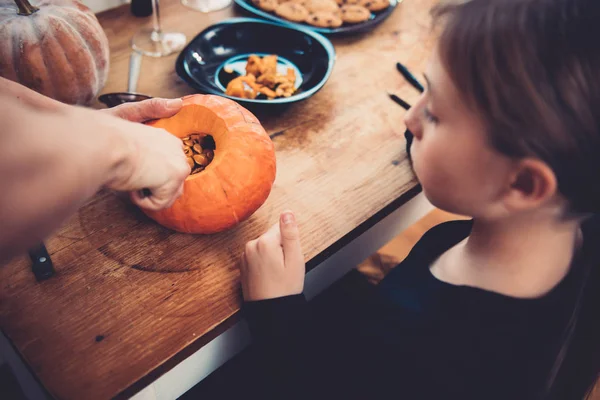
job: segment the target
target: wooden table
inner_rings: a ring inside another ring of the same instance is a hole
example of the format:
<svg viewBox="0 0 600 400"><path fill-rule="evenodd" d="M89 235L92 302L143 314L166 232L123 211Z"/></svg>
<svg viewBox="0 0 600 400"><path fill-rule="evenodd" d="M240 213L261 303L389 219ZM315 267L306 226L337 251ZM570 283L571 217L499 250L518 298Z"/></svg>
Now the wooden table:
<svg viewBox="0 0 600 400"><path fill-rule="evenodd" d="M280 211L289 207L296 212L301 228L301 238L308 266L307 294L313 295L371 253L424 212L401 207L420 192L405 155L403 110L387 97L386 90L393 90L412 103L419 95L396 73L395 62L400 60L416 72L422 71L435 41L430 29L429 9L438 0L405 0L381 26L362 36L333 39L337 55L333 74L322 90L313 97L290 108L279 115L262 118L263 125L273 136L277 157L278 174L270 198L248 221L225 233L208 236L180 235L162 228L118 196L108 192L99 193L46 242L58 275L40 284L34 280L27 257L18 258L0 269L0 326L9 341L31 373L51 395L61 399L103 399L133 395L187 359L212 344L208 358L194 364L205 371L194 375L168 395L153 395L162 398L173 398L219 365L246 343L239 334L241 295L236 263L246 241L254 238L276 222ZM104 92L126 90L131 35L148 20L131 17L128 5L98 15L111 43L111 71ZM144 58L137 91L155 96L174 97L194 92L174 74L175 55L160 59ZM239 14L232 8L206 15L187 9L175 0L165 0L162 5L163 26L185 32L189 41L208 25Z"/></svg>

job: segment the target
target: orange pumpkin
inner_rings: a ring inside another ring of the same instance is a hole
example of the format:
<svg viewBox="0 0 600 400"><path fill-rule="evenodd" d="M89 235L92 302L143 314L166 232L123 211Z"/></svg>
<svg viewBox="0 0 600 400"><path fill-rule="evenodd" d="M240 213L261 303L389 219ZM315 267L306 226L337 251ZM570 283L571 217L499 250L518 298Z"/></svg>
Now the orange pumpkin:
<svg viewBox="0 0 600 400"><path fill-rule="evenodd" d="M149 125L162 128L181 139L195 133L211 135L215 142L214 158L204 171L189 176L184 183L184 194L169 208L158 212L145 210L147 215L163 226L180 232L205 234L219 232L233 227L249 217L265 202L271 190L276 174L276 161L273 143L256 117L237 103L224 97L209 95L192 95L183 98L183 108L175 116L150 122Z"/></svg>
<svg viewBox="0 0 600 400"><path fill-rule="evenodd" d="M27 0L0 0L0 76L17 82L47 96L65 103L82 105L91 103L103 87L107 78L109 66L109 49L108 40L93 12L83 4L75 0L35 0L33 5Z"/></svg>

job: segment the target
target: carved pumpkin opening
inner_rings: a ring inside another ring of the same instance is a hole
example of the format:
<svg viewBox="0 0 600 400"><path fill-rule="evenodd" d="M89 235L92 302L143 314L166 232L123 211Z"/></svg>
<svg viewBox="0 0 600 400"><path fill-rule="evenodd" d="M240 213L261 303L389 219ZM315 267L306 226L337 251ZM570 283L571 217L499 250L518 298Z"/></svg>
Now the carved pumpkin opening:
<svg viewBox="0 0 600 400"><path fill-rule="evenodd" d="M184 152L191 170L190 176L201 172L205 170L207 166L211 163L214 157L216 146L214 139L211 134L195 133L182 138L182 140L184 147Z"/></svg>

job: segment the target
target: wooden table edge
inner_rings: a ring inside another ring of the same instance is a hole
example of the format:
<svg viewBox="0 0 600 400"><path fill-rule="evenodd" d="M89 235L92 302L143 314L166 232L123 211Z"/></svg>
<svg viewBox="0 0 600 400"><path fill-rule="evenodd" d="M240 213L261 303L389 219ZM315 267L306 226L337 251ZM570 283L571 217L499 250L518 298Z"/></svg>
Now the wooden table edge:
<svg viewBox="0 0 600 400"><path fill-rule="evenodd" d="M241 311L238 311L218 325L212 330L178 352L174 355L139 379L114 397L115 400L129 399L187 358L201 349L207 344L225 332L241 320ZM410 189L345 235L331 245L306 263L307 272L311 270L329 258L353 240L367 231L393 212L418 195L421 191L421 186L416 184Z"/></svg>

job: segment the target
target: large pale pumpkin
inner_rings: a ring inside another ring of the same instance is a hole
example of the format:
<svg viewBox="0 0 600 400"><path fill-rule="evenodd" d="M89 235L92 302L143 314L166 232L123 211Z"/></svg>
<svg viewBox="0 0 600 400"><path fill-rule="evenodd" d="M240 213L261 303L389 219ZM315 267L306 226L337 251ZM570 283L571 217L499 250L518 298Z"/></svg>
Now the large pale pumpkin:
<svg viewBox="0 0 600 400"><path fill-rule="evenodd" d="M145 210L146 214L160 224L176 231L190 233L214 233L231 228L252 215L266 200L271 190L276 174L276 162L273 143L255 116L235 102L223 97L208 95L192 95L183 98L183 109L172 117L151 122L152 126L163 128L177 137L182 138L197 133L211 135L215 142L214 158L204 171L189 176L184 183L184 194L168 209L156 212Z"/></svg>
<svg viewBox="0 0 600 400"><path fill-rule="evenodd" d="M0 76L20 83L40 93L65 103L85 105L91 103L103 87L106 81L109 67L109 51L108 40L96 17L90 9L76 0L37 0L32 3L27 0L0 0Z"/></svg>

